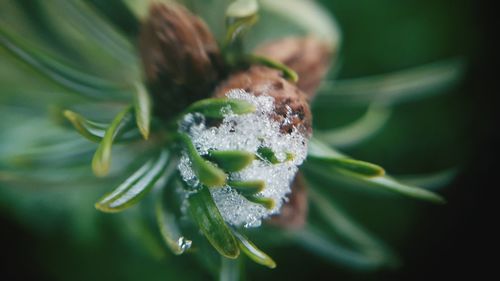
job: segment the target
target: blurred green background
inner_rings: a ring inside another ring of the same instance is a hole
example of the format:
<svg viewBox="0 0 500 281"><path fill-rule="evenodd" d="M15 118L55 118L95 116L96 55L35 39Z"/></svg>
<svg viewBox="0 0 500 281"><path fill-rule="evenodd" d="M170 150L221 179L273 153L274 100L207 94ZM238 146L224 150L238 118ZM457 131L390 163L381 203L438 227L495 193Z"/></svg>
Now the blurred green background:
<svg viewBox="0 0 500 281"><path fill-rule="evenodd" d="M320 3L336 17L342 31L343 40L338 62L331 74L339 80L394 72L447 59L459 59L465 67L460 81L440 94L398 103L388 121L379 134L364 143L341 150L357 158L380 164L393 174L423 174L458 167L460 171L455 179L439 191L449 200L446 206L435 206L407 199L363 192L348 185L337 188L329 195L357 221L390 245L401 256L402 264L398 268L364 272L354 271L315 255L293 244L284 243L265 249L279 264L273 271L247 262L247 280L387 280L429 280L474 274L476 279L486 272L479 271L478 255L481 248L488 247L490 240L482 235L483 208L488 207L482 201L490 185L485 185L493 170L492 157L498 136L494 123L496 100L493 83L495 55L493 13L485 1L459 0L440 0L402 1L392 0L370 1L324 0ZM94 202L107 188L105 183L91 187L84 178L73 186L54 186L48 189L37 188L37 183L3 186L0 180L1 271L6 280L206 280L212 278L191 256L176 257L167 253L165 248L157 243L154 231L148 233L134 218L144 215L144 211L138 207L125 214L113 215L98 213L93 207ZM28 69L16 63L0 48L0 103L19 104L26 102L18 85L29 82L29 88L41 96L31 95L31 103L38 104L40 112L46 112L46 103L64 91L31 74ZM354 120L366 109L366 105L333 103L332 107L316 106L315 127L319 130L344 125ZM0 145L7 137L3 133L22 118L13 112L0 121ZM10 19L18 16L3 7L12 6L9 0L0 0L0 18ZM59 40L35 31L23 35L36 38L39 42ZM98 71L109 74L109 62L90 63ZM25 16L36 18L36 1L24 1L33 13ZM126 12L114 11L120 21L127 21ZM17 99L5 94L6 89L20 92ZM20 24L14 29L23 33L26 27ZM8 154L9 146L3 146L0 152ZM92 52L84 43L79 49ZM81 63L88 63L82 58L76 58ZM44 114L32 113L33 118ZM61 50L68 46L60 45Z"/></svg>

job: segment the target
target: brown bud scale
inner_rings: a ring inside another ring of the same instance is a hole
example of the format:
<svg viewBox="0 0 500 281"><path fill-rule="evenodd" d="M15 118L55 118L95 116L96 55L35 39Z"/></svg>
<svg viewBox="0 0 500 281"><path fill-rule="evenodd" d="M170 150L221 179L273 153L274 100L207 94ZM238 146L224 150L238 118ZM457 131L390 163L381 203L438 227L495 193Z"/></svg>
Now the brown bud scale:
<svg viewBox="0 0 500 281"><path fill-rule="evenodd" d="M167 5L157 3L151 5L148 16L142 25L139 41L139 48L148 85L155 99L156 111L163 117L168 117L180 111L191 103L195 101L209 96L220 76L222 61L217 43L205 23L182 6L171 3Z"/></svg>
<svg viewBox="0 0 500 281"><path fill-rule="evenodd" d="M288 202L283 205L280 211L279 215L274 216L270 218L267 222L273 225L289 229L298 229L302 228L305 224L307 217L308 210L307 191L307 187L302 175L299 171L296 176L292 184L292 192L288 198Z"/></svg>
<svg viewBox="0 0 500 281"><path fill-rule="evenodd" d="M281 125L282 132L286 133L290 133L294 127L306 136L310 136L312 131L312 117L306 95L294 84L286 80L282 76L281 71L262 66L255 65L246 70L232 74L226 81L220 84L215 93L214 97L224 97L226 93L233 89L242 89L256 96L265 95L272 96L275 100L275 116L273 116ZM292 122L284 122L289 119Z"/></svg>
<svg viewBox="0 0 500 281"><path fill-rule="evenodd" d="M332 53L332 49L323 42L313 37L289 37L282 39L269 42L258 47L255 51L255 53L272 59L280 62L292 69L298 74L299 80L297 84L298 88L307 94L310 100L314 96L315 92L324 76L327 72L330 65Z"/></svg>

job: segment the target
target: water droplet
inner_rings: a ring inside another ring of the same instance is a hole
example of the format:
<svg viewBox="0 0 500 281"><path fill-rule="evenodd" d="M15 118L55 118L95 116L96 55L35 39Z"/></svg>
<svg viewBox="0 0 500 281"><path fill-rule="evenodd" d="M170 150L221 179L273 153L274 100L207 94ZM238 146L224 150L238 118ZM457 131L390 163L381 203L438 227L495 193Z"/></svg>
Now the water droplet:
<svg viewBox="0 0 500 281"><path fill-rule="evenodd" d="M185 237L180 237L178 240L178 245L182 252L182 253L189 249L191 246L193 241L185 239Z"/></svg>

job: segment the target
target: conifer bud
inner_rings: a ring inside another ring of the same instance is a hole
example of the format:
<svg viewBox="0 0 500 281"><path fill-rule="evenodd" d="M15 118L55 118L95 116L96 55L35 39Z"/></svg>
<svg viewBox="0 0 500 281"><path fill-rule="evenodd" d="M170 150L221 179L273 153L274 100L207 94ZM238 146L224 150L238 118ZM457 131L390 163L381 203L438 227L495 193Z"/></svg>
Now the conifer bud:
<svg viewBox="0 0 500 281"><path fill-rule="evenodd" d="M280 62L284 64L293 70L298 74L299 78L297 85L298 88L308 95L311 100L321 81L327 72L331 62L333 51L327 44L313 37L289 37L260 45L255 51L256 54L261 55Z"/></svg>
<svg viewBox="0 0 500 281"><path fill-rule="evenodd" d="M264 91L275 98L276 108L276 118L280 120L289 107L298 117L303 116L303 118L294 119L293 125L310 135L312 131L311 125L312 117L309 109L309 105L318 87L328 70L333 52L327 45L312 37L291 37L270 42L260 46L256 49L255 53L283 63L297 73L299 77L298 83L294 85L281 78L278 71L255 66L244 72L232 76L217 90L219 95L231 87L240 87L257 95ZM289 200L280 208L280 213L272 217L267 222L280 227L294 229L300 228L305 224L308 206L307 197L307 186L299 172L290 186L292 192L288 195ZM290 124L285 125L281 129L290 130Z"/></svg>
<svg viewBox="0 0 500 281"><path fill-rule="evenodd" d="M222 63L217 43L205 23L182 6L171 3L167 5L156 3L151 5L148 16L142 25L139 42L140 52L147 82L155 100L156 113L163 117L167 118L179 112L188 105L197 100L208 97L216 82L219 77Z"/></svg>

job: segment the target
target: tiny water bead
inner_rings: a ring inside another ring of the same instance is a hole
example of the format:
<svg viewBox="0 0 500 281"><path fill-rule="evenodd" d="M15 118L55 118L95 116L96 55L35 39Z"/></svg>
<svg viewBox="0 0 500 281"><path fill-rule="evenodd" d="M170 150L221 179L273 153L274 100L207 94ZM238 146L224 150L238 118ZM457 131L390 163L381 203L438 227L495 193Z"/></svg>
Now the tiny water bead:
<svg viewBox="0 0 500 281"><path fill-rule="evenodd" d="M190 248L192 244L192 241L187 239L186 238L182 236L177 241L178 246L182 253L183 252L184 252Z"/></svg>
<svg viewBox="0 0 500 281"><path fill-rule="evenodd" d="M299 167L307 156L307 138L294 128L290 133L280 131L281 125L291 123L287 118L279 122L272 117L275 110L274 98L266 95L255 96L240 89L233 89L226 93L226 98L242 100L252 104L257 108L254 112L240 115L232 113L229 107L222 109L223 119L219 122L214 122L198 113L190 113L186 115L180 125L180 131L188 136L199 154L206 157L213 151L242 151L254 154L255 158L249 165L239 171L228 173L227 185L210 188L212 196L222 216L227 223L235 226L256 227L261 225L261 220L278 213L290 190L290 185ZM178 168L182 178L188 186L197 189L201 184L192 168L192 163L187 153L183 151ZM230 186L230 182L257 182L264 182L264 188L252 196L244 196L240 189ZM265 202L274 204L264 204Z"/></svg>

